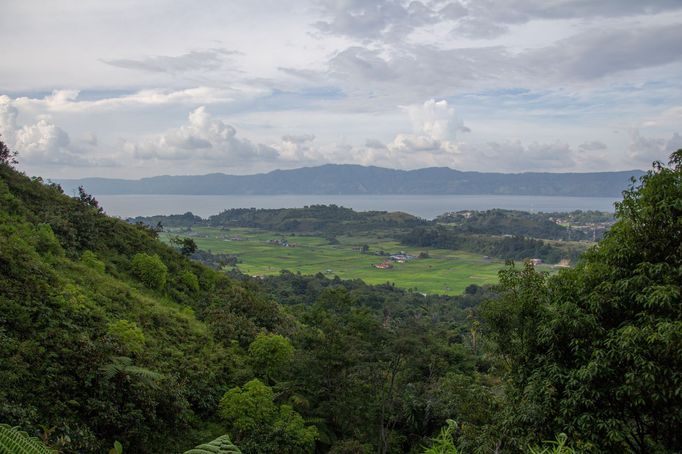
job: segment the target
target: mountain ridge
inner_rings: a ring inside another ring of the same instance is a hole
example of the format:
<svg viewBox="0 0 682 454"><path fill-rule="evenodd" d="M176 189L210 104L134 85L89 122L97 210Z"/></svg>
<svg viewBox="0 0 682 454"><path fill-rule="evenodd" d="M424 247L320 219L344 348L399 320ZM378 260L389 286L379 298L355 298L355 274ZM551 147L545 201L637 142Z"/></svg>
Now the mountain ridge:
<svg viewBox="0 0 682 454"><path fill-rule="evenodd" d="M67 193L73 192L81 185L86 191L97 195L106 194L116 195L133 194L237 195L315 194L322 195L342 194L355 195L518 195L619 197L632 177L638 178L645 173L640 170L631 170L611 172L567 173L534 172L506 173L462 171L445 167L433 167L411 170L402 170L371 166L327 164L320 166L283 170L279 169L264 173L248 175L232 175L221 173L213 173L202 175L162 175L135 180L105 178L57 179Z"/></svg>

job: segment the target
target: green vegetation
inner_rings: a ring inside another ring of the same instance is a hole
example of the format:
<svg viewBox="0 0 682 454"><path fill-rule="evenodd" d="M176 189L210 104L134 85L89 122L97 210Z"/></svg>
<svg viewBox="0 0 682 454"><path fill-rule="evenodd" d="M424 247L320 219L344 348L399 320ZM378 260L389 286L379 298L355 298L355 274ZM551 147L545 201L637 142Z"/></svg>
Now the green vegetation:
<svg viewBox="0 0 682 454"><path fill-rule="evenodd" d="M158 240L158 230L105 217L95 200L81 190L78 197L68 197L56 186L19 174L6 162L0 164L0 417L0 442L16 453L18 443L41 444L65 454L115 452L148 454L229 450L250 453L413 453L426 452L468 453L577 452L659 453L682 452L682 316L680 309L682 254L682 149L672 156L670 168L659 164L625 195L617 210L617 221L601 243L587 252L575 268L549 275L529 265L506 267L500 274L500 286L467 285L461 295L420 294L390 284L372 285L357 279L287 272L256 278L240 273L221 273L198 263ZM352 242L359 257L400 246L395 241L357 234L333 237L296 235L296 241L343 249ZM439 249L428 249L430 258L414 259L416 264L438 259ZM196 237L196 242L232 244L221 239Z"/></svg>
<svg viewBox="0 0 682 454"><path fill-rule="evenodd" d="M138 253L133 258L131 262L131 269L134 275L146 286L153 289L161 289L165 286L167 278L167 268L158 256L154 255L150 255L143 253Z"/></svg>
<svg viewBox="0 0 682 454"><path fill-rule="evenodd" d="M202 444L192 449L185 452L184 454L228 454L232 453L239 454L243 453L231 441L228 435L223 435L208 443Z"/></svg>
<svg viewBox="0 0 682 454"><path fill-rule="evenodd" d="M509 444L521 449L526 442L562 431L568 431L579 449L587 451L653 453L682 451L682 438L678 429L682 424L682 281L682 149L671 156L671 169L658 163L637 185L624 192L624 200L617 205L617 222L599 245L588 252L576 268L549 278L529 267L507 270L501 274L501 297L485 304L485 317L498 354L509 364L507 402L503 421Z"/></svg>
<svg viewBox="0 0 682 454"><path fill-rule="evenodd" d="M275 396L273 390L257 379L253 379L241 387L235 387L226 392L220 403L220 414L226 421L229 429L242 449L250 453L273 453L292 454L313 452L318 433L314 426L306 426L304 421L300 414L295 411L291 405L284 404L278 405L274 402Z"/></svg>
<svg viewBox="0 0 682 454"><path fill-rule="evenodd" d="M455 228L458 233L467 234L505 235L553 240L570 240L575 241L602 238L605 230L616 221L612 213L593 211L577 211L566 213L532 213L520 211L497 209L483 211L470 210L443 214L434 220L438 223L447 224Z"/></svg>
<svg viewBox="0 0 682 454"><path fill-rule="evenodd" d="M574 262L587 247L587 244L580 243L556 242L552 243L521 236L499 236L460 234L457 229L439 225L435 227L422 227L416 228L401 237L402 244L415 247L433 247L467 251L512 260L522 261L528 259L538 258L549 263L558 263L562 260Z"/></svg>
<svg viewBox="0 0 682 454"><path fill-rule="evenodd" d="M56 454L57 451L47 448L41 441L34 437L31 437L26 433L5 424L0 424L0 454Z"/></svg>
<svg viewBox="0 0 682 454"><path fill-rule="evenodd" d="M388 285L371 286L362 282L284 274L261 280L239 275L234 279L198 264L157 240L158 231L105 216L92 196L67 197L56 186L32 180L3 164L0 169L0 386L0 421L18 426L66 454L106 452L117 440L128 453L180 452L227 433L244 452L324 452L356 447L364 451L399 452L419 450L454 411L438 385L449 373L471 378L472 383L488 383L488 378L475 378L490 366L469 347L466 307L474 307L490 292L480 287L463 297L423 296ZM246 423L235 416L245 415L246 403L258 395L267 399L256 407L267 412ZM473 413L462 411L463 424L476 428L489 426L485 419L474 420ZM423 407L425 401L435 402L437 411Z"/></svg>
<svg viewBox="0 0 682 454"><path fill-rule="evenodd" d="M190 232L199 249L213 253L229 254L236 258L234 263L242 273L259 276L278 275L282 269L307 274L322 273L330 277L337 276L343 279L360 279L373 284L393 283L397 286L428 294L435 293L454 295L462 293L467 285L474 283L480 285L497 283L497 273L504 265L503 261L468 252L422 247L407 247L396 241L371 235L337 236L335 244L330 244L329 240L320 236L283 234L255 229L241 228L223 229L196 227ZM378 269L374 266L389 260L389 254L396 254L402 251L415 258L401 263L393 262L391 269ZM160 235L164 242L182 232L176 230ZM428 258L418 258L421 252L428 252ZM367 251L362 252L363 245L367 245ZM540 268L550 270L549 266Z"/></svg>
<svg viewBox="0 0 682 454"><path fill-rule="evenodd" d="M129 221L152 226L164 225L168 231L164 238L187 256L198 247L203 253L192 256L212 267L230 260L214 258L212 254L228 254L241 262L239 268L245 273L263 275L276 273L283 269L305 273L330 272L347 279L361 278L373 283L393 282L423 292L453 292L462 290L468 279L476 283L495 282L494 265L482 257L493 257L499 261L537 259L564 266L575 262L579 256L591 243L583 240L601 235L611 223L603 220L609 214L596 212L578 212L563 214L534 214L509 210L469 211L444 215L433 221L426 221L403 213L359 212L333 205L316 205L298 209L230 209L204 220L191 214L134 218ZM428 265L411 263L403 266L384 267L380 272L373 266L382 262L368 257L382 252L393 253L416 247L409 255L419 256L427 248L440 249ZM278 251L276 246L296 246L296 250ZM569 227L573 219L579 219L588 224ZM364 252L364 257L354 252Z"/></svg>

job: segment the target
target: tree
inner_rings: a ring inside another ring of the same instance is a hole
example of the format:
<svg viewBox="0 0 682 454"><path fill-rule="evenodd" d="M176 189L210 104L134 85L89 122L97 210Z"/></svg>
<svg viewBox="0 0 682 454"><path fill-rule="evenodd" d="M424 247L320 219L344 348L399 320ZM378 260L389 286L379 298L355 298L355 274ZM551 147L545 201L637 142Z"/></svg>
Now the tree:
<svg viewBox="0 0 682 454"><path fill-rule="evenodd" d="M682 434L677 430L682 424L682 280L679 273L682 268L682 149L671 155L669 168L656 161L654 168L623 193L623 201L616 205L617 221L598 246L588 251L575 269L563 271L550 278L527 266L521 270L510 268L501 274L500 299L486 304L484 311L490 338L495 341L498 354L509 364L507 404L503 419L506 442L519 448L561 432L570 433L580 450L606 452L676 452L682 450Z"/></svg>
<svg viewBox="0 0 682 454"><path fill-rule="evenodd" d="M165 286L167 278L167 268L165 265L157 255L150 255L143 253L138 253L132 258L131 265L133 274L146 286L153 289L160 289Z"/></svg>
<svg viewBox="0 0 682 454"><path fill-rule="evenodd" d="M182 238L176 236L171 238L171 243L180 249L180 252L185 256L190 256L196 252L198 248L196 242L191 238L186 237Z"/></svg>
<svg viewBox="0 0 682 454"><path fill-rule="evenodd" d="M16 157L18 153L15 151L10 150L8 146L0 139L0 164L3 164L11 166L18 163Z"/></svg>
<svg viewBox="0 0 682 454"><path fill-rule="evenodd" d="M306 426L302 417L288 405L277 406L274 402L274 394L271 388L263 384L258 378L248 382L242 387L235 387L226 392L220 402L220 415L224 418L237 445L246 452L253 453L299 453L312 452L317 434L316 427Z"/></svg>
<svg viewBox="0 0 682 454"><path fill-rule="evenodd" d="M85 191L83 186L79 186L78 189L79 194L78 198L80 202L87 206L91 207L97 210L98 213L102 213L103 209L99 206L99 202L90 194Z"/></svg>
<svg viewBox="0 0 682 454"><path fill-rule="evenodd" d="M262 373L267 383L270 383L273 378L281 374L293 358L294 349L289 340L281 335L275 334L271 334L259 333L256 338L249 346L249 355L255 370Z"/></svg>

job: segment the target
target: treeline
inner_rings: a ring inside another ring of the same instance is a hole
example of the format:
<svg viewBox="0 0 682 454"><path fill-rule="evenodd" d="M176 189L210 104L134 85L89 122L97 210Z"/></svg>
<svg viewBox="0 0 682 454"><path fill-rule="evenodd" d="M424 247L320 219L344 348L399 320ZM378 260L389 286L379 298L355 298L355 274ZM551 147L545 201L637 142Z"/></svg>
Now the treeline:
<svg viewBox="0 0 682 454"><path fill-rule="evenodd" d="M564 259L574 262L585 249L572 245L555 246L544 241L520 236L510 236L496 237L481 235L463 234L455 229L440 225L436 227L418 227L400 237L401 243L407 246L418 247L429 247L459 250L463 250L504 259L522 261L528 259L537 258L549 263L557 263Z"/></svg>
<svg viewBox="0 0 682 454"><path fill-rule="evenodd" d="M313 205L302 208L276 209L234 209L226 210L217 215L209 217L207 224L214 227L251 227L280 232L295 233L316 233L324 235L335 235L359 232L382 231L389 231L396 228L409 228L427 222L407 213L375 211L359 212L332 204L333 205Z"/></svg>
<svg viewBox="0 0 682 454"><path fill-rule="evenodd" d="M447 224L458 232L476 234L521 236L539 239L581 241L586 240L601 239L607 228L615 222L613 213L597 211L583 211L579 210L563 213L558 212L532 213L522 211L498 209L483 211L470 210L448 213L439 216L434 220L438 223Z"/></svg>
<svg viewBox="0 0 682 454"><path fill-rule="evenodd" d="M229 209L205 219L196 216L190 212L180 215L156 216L131 218L127 221L134 223L142 223L149 226L182 227L204 226L228 228L233 227L249 227L279 232L330 235L337 235L358 232L381 231L409 228L427 223L427 221L405 213L377 211L358 212L351 209L331 204L333 205L313 205L300 208L266 209L244 208Z"/></svg>

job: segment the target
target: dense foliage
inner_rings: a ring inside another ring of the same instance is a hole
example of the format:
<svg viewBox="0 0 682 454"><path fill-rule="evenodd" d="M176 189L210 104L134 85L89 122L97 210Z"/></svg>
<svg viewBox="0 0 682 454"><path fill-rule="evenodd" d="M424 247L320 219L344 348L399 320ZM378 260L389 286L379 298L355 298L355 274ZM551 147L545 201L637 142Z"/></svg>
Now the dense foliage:
<svg viewBox="0 0 682 454"><path fill-rule="evenodd" d="M426 297L389 286L370 287L359 281L346 282L322 277L285 274L262 281L241 276L234 279L198 264L156 240L156 230L107 217L91 196L68 197L56 186L19 174L7 165L0 165L0 378L0 421L18 426L66 453L103 453L118 439L128 453L179 452L228 432L244 452L303 452L307 451L398 452L419 451L454 413L471 434L488 433L488 415L495 409L496 397L488 390L487 363L472 345L467 307L475 307L488 291L475 286L463 297ZM271 409L251 426L234 417L245 412L241 404L250 400L253 387L267 398L256 408ZM472 390L485 392L485 397L471 398Z"/></svg>
<svg viewBox="0 0 682 454"><path fill-rule="evenodd" d="M48 448L38 439L30 436L26 433L5 424L0 424L0 454L54 454L57 452Z"/></svg>
<svg viewBox="0 0 682 454"><path fill-rule="evenodd" d="M564 259L575 262L586 246L573 243L564 244L560 243L551 244L545 241L519 236L512 236L508 235L496 237L483 235L462 234L456 229L439 225L435 227L418 227L400 237L401 243L408 246L419 247L430 247L468 251L509 260L522 261L528 259L538 258L548 263L557 263Z"/></svg>
<svg viewBox="0 0 682 454"><path fill-rule="evenodd" d="M228 435L223 435L210 442L199 445L192 449L185 452L184 454L231 454L229 453L237 454L241 454L242 452L239 448L232 443Z"/></svg>
<svg viewBox="0 0 682 454"><path fill-rule="evenodd" d="M535 272L532 267L506 270L501 277L501 298L487 303L485 312L490 336L494 339L499 353L509 365L508 398L503 425L508 446L522 448L527 441L562 431L571 433L583 451L654 453L682 451L682 439L678 428L682 426L682 222L682 149L672 156L669 168L660 164L624 193L624 200L617 205L617 222L599 245L587 252L577 268L549 277Z"/></svg>
<svg viewBox="0 0 682 454"><path fill-rule="evenodd" d="M28 178L0 162L0 421L23 429L65 454L106 452L111 445L140 454L215 448L206 439L227 446L233 441L245 453L327 452L331 453L504 452L572 452L572 447L585 452L673 453L682 450L682 324L681 299L682 238L682 150L673 156L670 168L659 165L626 193L617 210L618 221L600 244L588 252L576 268L548 277L529 265L505 269L498 289L470 285L462 296L421 295L392 286L288 273L262 279L218 273L158 241L155 229L106 217L93 198L81 190L76 198L64 195L58 186Z"/></svg>
<svg viewBox="0 0 682 454"><path fill-rule="evenodd" d="M577 211L565 213L532 213L521 211L498 209L483 211L470 210L443 214L434 220L438 223L444 223L455 227L455 231L461 233L520 236L540 239L559 240L583 240L598 239L602 237L604 232L614 221L611 213L595 211Z"/></svg>

